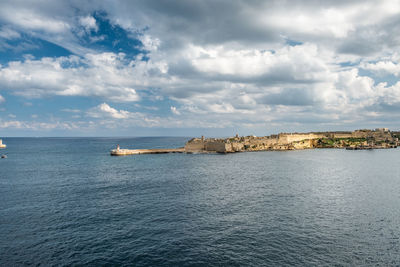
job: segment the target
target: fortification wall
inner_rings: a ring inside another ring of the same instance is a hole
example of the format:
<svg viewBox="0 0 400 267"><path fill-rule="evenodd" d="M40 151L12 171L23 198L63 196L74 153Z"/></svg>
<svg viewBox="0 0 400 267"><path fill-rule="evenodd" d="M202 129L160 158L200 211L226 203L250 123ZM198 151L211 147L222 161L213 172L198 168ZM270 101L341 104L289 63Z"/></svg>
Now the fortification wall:
<svg viewBox="0 0 400 267"><path fill-rule="evenodd" d="M369 134L370 136L371 132L372 131L354 131L353 133L352 131L352 136L350 137L357 138L367 138Z"/></svg>
<svg viewBox="0 0 400 267"><path fill-rule="evenodd" d="M277 138L263 137L261 138L247 140L249 141L245 144L252 146L252 145L256 145L271 146L278 143L278 139Z"/></svg>
<svg viewBox="0 0 400 267"><path fill-rule="evenodd" d="M326 134L319 134L309 133L307 134L279 134L278 143L281 144L287 144L304 140L312 139L325 138L326 136Z"/></svg>
<svg viewBox="0 0 400 267"><path fill-rule="evenodd" d="M332 133L332 137L335 138L350 138L354 137L354 133L350 132L348 133Z"/></svg>
<svg viewBox="0 0 400 267"><path fill-rule="evenodd" d="M200 139L188 141L185 145L185 152L199 152L204 150L205 148L205 142Z"/></svg>
<svg viewBox="0 0 400 267"><path fill-rule="evenodd" d="M205 142L205 144L204 149L207 151L214 151L220 153L232 152L232 148L231 144L228 144L226 143L222 140L217 140L213 141L209 141Z"/></svg>
<svg viewBox="0 0 400 267"><path fill-rule="evenodd" d="M249 136L239 137L238 136L225 139L217 139L213 138L205 139L194 138L186 143L185 148L185 152L204 152L206 151L223 153L245 151L274 150L303 149L315 147L314 146L316 139L333 138L360 138L373 139L376 141L388 142L387 141L393 142L394 138L390 132L381 130L377 131L365 130L357 130L353 132L324 132L302 133L282 133L278 135L274 135L262 137Z"/></svg>

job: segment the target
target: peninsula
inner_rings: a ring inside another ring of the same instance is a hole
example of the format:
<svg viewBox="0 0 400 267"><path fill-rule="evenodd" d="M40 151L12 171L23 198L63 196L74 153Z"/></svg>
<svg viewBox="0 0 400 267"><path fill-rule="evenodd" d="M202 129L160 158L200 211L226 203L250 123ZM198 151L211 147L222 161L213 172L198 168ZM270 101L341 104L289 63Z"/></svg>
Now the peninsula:
<svg viewBox="0 0 400 267"><path fill-rule="evenodd" d="M365 129L346 132L347 131L325 132L295 133L282 133L274 135L260 137L252 136L238 136L227 138L193 138L186 143L184 148L170 149L142 149L138 150L122 149L117 148L111 151L111 155L117 156L137 154L172 153L229 153L253 151L271 151L294 150L321 148L343 148L351 150L368 149L379 149L396 148L399 144L400 132L393 132L386 128L378 128L374 130Z"/></svg>

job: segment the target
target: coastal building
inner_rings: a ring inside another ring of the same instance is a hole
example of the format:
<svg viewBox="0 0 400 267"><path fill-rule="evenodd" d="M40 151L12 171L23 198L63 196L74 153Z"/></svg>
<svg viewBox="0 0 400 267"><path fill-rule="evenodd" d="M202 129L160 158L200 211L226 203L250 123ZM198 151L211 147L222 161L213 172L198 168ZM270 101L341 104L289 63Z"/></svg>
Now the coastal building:
<svg viewBox="0 0 400 267"><path fill-rule="evenodd" d="M377 131L383 132L387 132L390 130L387 128L376 128L375 131L376 131L379 132Z"/></svg>

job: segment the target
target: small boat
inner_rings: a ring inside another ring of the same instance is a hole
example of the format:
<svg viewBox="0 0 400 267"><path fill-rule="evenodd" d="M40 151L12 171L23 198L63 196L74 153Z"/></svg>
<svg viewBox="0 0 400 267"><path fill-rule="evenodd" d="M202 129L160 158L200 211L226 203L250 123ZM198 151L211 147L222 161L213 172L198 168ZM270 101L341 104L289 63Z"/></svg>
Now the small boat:
<svg viewBox="0 0 400 267"><path fill-rule="evenodd" d="M5 159L6 157L7 159L7 155L3 154L2 156L1 154L1 158Z"/></svg>

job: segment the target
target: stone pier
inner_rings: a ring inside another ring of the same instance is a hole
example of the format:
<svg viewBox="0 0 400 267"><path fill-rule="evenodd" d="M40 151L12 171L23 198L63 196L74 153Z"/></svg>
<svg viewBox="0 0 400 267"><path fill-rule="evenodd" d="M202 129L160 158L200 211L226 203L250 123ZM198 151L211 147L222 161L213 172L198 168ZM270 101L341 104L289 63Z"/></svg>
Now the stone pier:
<svg viewBox="0 0 400 267"><path fill-rule="evenodd" d="M175 153L184 153L186 149L182 148L176 148L174 149L114 149L110 151L111 156L125 156L129 155L148 154L156 154Z"/></svg>

